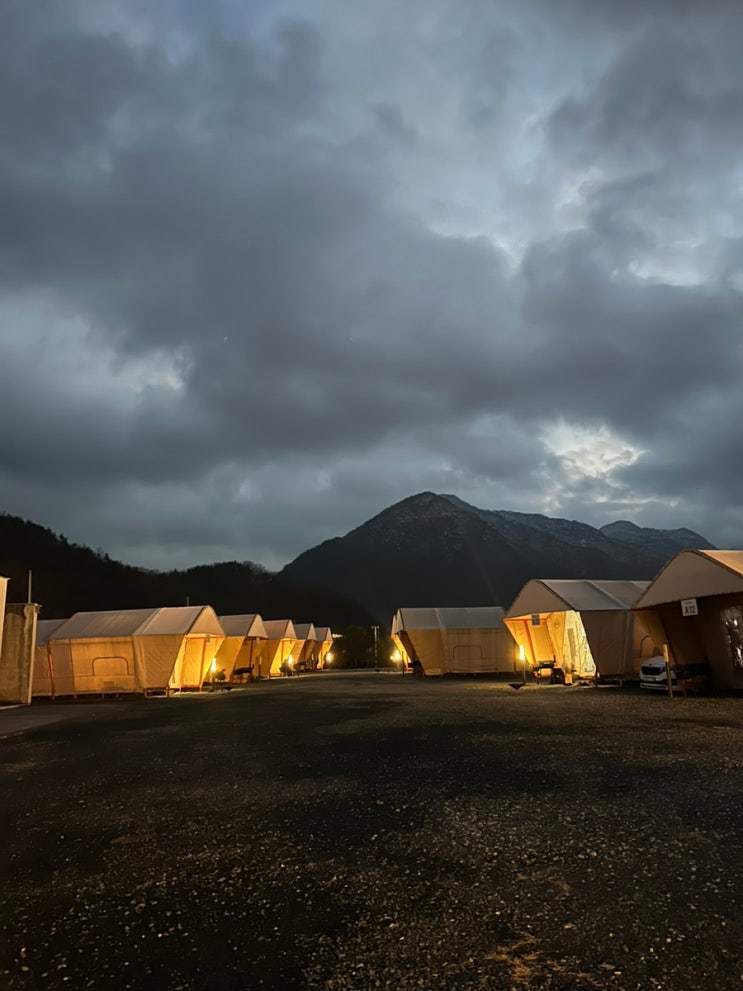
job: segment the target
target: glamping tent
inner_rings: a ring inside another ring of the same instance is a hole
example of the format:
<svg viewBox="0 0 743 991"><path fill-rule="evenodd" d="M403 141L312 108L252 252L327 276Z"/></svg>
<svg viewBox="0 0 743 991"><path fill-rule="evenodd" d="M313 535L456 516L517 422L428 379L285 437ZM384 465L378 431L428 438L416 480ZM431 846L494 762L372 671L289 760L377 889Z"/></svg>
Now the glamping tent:
<svg viewBox="0 0 743 991"><path fill-rule="evenodd" d="M313 646L312 657L312 669L324 669L326 658L332 647L333 639L331 628L327 627L315 627L316 637L317 638Z"/></svg>
<svg viewBox="0 0 743 991"><path fill-rule="evenodd" d="M297 648L294 652L295 658L295 665L302 670L313 668L312 658L314 649L317 642L317 637L314 625L310 624L294 624L296 634L298 639Z"/></svg>
<svg viewBox="0 0 743 991"><path fill-rule="evenodd" d="M246 673L253 678L257 675L260 665L260 660L267 636L263 622L259 614L241 614L237 615L220 616L219 621L224 631L225 638L218 651L215 658L217 670L224 670L228 682L236 675L241 676Z"/></svg>
<svg viewBox="0 0 743 991"><path fill-rule="evenodd" d="M269 677L282 675L282 665L287 664L293 666L295 660L293 653L298 640L292 620L271 620L264 622L267 640L259 675Z"/></svg>
<svg viewBox="0 0 743 991"><path fill-rule="evenodd" d="M651 656L655 647L641 623L635 621L630 609L647 586L647 582L625 581L551 580L531 580L524 585L506 614L505 622L518 646L523 664L532 668L543 662L553 662L565 672L566 680L593 678L598 674L602 678L628 678L638 674L641 657Z"/></svg>
<svg viewBox="0 0 743 991"><path fill-rule="evenodd" d="M670 659L674 665L691 665L708 661L713 685L721 689L743 689L743 551L685 550L675 555L658 574L635 604L635 609L659 644L667 643L670 650Z"/></svg>
<svg viewBox="0 0 743 991"><path fill-rule="evenodd" d="M504 611L500 606L487 607L427 608L400 608L393 618L391 636L406 665L420 664L425 675L495 673L513 673L515 653L512 639L503 622Z"/></svg>
<svg viewBox="0 0 743 991"><path fill-rule="evenodd" d="M37 634L37 650L43 637L46 644L47 666L45 673L34 679L34 694L55 696L182 691L200 689L224 636L221 626L212 608L207 605L148 609L77 613L53 630L45 629L45 622L41 620Z"/></svg>

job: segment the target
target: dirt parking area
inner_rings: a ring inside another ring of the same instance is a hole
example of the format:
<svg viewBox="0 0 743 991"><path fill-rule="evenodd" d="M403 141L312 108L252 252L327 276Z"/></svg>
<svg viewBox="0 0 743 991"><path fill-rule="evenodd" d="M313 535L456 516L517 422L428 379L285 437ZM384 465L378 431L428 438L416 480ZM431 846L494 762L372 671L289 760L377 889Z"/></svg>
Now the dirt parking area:
<svg viewBox="0 0 743 991"><path fill-rule="evenodd" d="M6 736L0 712L0 830L0 989L36 989L302 989L333 991L469 989L743 989L742 699L669 699L625 690L529 686L519 691L491 682L407 678L371 673L282 679L223 694L98 705L69 719Z"/></svg>

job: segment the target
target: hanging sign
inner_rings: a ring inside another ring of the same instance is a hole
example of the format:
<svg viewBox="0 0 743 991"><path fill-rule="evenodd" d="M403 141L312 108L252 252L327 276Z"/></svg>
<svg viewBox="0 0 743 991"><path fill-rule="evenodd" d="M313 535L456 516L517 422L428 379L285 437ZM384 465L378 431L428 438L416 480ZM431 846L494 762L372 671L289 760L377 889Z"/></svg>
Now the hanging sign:
<svg viewBox="0 0 743 991"><path fill-rule="evenodd" d="M681 600L681 607L683 616L694 616L698 615L698 607L696 598L689 598L691 599Z"/></svg>
<svg viewBox="0 0 743 991"><path fill-rule="evenodd" d="M540 624L540 614L532 614L531 617L531 625L534 626L539 626Z"/></svg>

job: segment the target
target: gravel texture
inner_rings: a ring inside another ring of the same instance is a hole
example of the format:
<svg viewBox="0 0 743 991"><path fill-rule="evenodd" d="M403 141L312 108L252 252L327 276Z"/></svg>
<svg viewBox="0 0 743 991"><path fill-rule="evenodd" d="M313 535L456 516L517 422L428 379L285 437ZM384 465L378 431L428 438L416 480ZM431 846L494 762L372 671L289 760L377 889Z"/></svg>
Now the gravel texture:
<svg viewBox="0 0 743 991"><path fill-rule="evenodd" d="M681 699L629 691L529 686L519 691L491 682L420 679L371 673L281 679L225 694L97 705L95 715L0 739L0 877L0 989L163 989L325 989L331 991L470 989L712 989L743 988L742 699Z"/></svg>

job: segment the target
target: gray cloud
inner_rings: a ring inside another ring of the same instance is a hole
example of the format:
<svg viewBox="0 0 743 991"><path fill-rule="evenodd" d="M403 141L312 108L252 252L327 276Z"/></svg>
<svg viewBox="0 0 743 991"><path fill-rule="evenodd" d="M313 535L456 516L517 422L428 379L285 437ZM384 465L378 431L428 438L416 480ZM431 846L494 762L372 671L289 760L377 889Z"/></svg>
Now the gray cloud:
<svg viewBox="0 0 743 991"><path fill-rule="evenodd" d="M597 523L606 511L660 525L697 527L713 540L737 541L732 503L739 496L740 263L738 165L743 88L736 48L738 5L628 5L571 3L474 5L466 19L451 0L398 10L385 3L351 15L328 0L306 14L290 3L176 5L163 1L135 11L81 1L43 6L44 17L17 3L3 13L0 71L0 347L4 383L0 395L0 495L6 508L148 565L248 556L274 566L417 489L448 490L485 507L565 512ZM578 455L555 449L550 430L575 430Z"/></svg>

